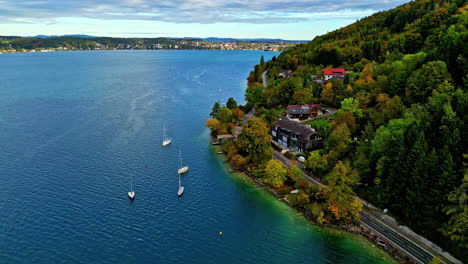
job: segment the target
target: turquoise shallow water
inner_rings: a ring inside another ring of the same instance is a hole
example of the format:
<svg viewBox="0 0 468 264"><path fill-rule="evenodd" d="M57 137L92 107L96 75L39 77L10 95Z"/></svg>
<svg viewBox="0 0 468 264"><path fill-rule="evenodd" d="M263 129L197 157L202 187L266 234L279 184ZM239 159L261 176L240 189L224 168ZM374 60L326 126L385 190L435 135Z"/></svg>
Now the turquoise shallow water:
<svg viewBox="0 0 468 264"><path fill-rule="evenodd" d="M267 59L278 54L249 51L113 51L88 52L67 52L0 55L0 179L3 197L0 201L0 263L297 263L386 263L381 254L355 236L324 230L310 225L286 206L242 177L228 173L222 162L208 142L208 131L203 125L214 101L232 96L242 102L247 75L263 54ZM184 159L191 170L181 179L187 191L181 200L177 198L178 148L183 150ZM165 122L173 142L168 148L161 148L162 128ZM129 188L130 175L133 175L137 199L130 204L125 194Z"/></svg>

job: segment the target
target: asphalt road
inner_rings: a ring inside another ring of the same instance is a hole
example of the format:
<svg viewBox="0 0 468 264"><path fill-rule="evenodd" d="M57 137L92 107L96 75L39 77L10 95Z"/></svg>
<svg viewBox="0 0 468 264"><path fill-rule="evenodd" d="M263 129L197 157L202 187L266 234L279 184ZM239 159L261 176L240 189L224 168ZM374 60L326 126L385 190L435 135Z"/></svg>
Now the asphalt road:
<svg viewBox="0 0 468 264"><path fill-rule="evenodd" d="M361 211L361 225L372 230L378 234L388 243L390 243L404 252L418 263L422 264L426 264L431 262L434 256L408 239L401 235L396 231L392 228L378 220L375 216L368 213L369 212ZM292 164L280 153L274 150L274 158L289 167ZM304 172L303 175L311 184L317 185L321 185L321 183L315 180L306 174Z"/></svg>
<svg viewBox="0 0 468 264"><path fill-rule="evenodd" d="M419 263L424 264L430 263L434 257L432 255L398 233L393 229L384 224L368 213L362 210L361 215L361 224L373 230L384 238L386 242L390 243L404 252L415 260Z"/></svg>
<svg viewBox="0 0 468 264"><path fill-rule="evenodd" d="M267 80L266 75L268 71L269 70L267 70L263 72L262 75L262 83L265 88L267 87Z"/></svg>

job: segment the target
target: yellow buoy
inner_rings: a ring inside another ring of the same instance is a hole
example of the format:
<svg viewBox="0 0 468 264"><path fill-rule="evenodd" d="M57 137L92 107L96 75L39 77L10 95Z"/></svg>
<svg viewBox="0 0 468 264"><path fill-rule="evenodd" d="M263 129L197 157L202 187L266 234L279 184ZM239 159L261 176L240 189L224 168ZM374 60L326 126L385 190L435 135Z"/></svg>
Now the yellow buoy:
<svg viewBox="0 0 468 264"><path fill-rule="evenodd" d="M224 233L220 232L219 231L219 235L222 235Z"/></svg>

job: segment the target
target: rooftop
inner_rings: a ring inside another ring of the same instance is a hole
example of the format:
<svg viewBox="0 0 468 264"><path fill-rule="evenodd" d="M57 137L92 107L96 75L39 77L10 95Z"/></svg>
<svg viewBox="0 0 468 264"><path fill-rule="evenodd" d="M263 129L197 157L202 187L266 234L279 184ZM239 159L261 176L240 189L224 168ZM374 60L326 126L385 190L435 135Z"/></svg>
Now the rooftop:
<svg viewBox="0 0 468 264"><path fill-rule="evenodd" d="M346 75L346 73L345 69L341 68L325 68L327 69L323 69L324 76L325 75Z"/></svg>
<svg viewBox="0 0 468 264"><path fill-rule="evenodd" d="M285 119L278 119L275 125L282 129L294 134L299 135L299 138L307 138L314 134L317 134L315 130L309 126L301 124Z"/></svg>
<svg viewBox="0 0 468 264"><path fill-rule="evenodd" d="M310 114L313 109L321 109L321 105L319 104L315 104L311 103L313 104L303 105L289 105L287 108L287 114Z"/></svg>

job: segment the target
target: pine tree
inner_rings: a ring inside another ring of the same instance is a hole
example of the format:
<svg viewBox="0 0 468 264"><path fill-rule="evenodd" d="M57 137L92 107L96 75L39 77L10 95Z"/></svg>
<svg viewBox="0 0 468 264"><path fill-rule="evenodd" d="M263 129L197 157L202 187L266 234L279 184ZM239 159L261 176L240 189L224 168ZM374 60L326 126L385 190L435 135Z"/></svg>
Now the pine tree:
<svg viewBox="0 0 468 264"><path fill-rule="evenodd" d="M214 118L215 116L216 118L216 116L221 109L221 107L219 103L220 102L215 102L213 106L212 111L211 110L210 116Z"/></svg>

